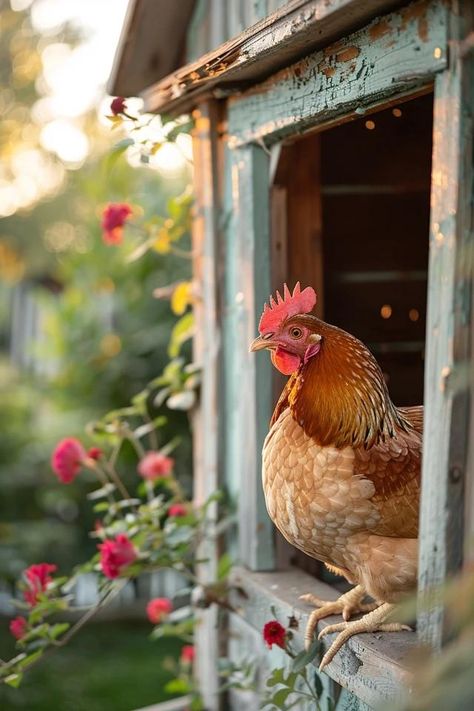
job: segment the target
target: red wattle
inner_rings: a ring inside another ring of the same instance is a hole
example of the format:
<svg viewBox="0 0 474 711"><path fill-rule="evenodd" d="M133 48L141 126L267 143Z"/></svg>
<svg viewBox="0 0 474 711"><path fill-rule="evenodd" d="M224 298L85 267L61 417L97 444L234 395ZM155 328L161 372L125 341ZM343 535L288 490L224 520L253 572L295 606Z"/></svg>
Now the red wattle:
<svg viewBox="0 0 474 711"><path fill-rule="evenodd" d="M301 363L301 358L297 355L289 352L279 347L274 351L272 352L271 357L273 365L282 373L286 375L290 375L298 369Z"/></svg>

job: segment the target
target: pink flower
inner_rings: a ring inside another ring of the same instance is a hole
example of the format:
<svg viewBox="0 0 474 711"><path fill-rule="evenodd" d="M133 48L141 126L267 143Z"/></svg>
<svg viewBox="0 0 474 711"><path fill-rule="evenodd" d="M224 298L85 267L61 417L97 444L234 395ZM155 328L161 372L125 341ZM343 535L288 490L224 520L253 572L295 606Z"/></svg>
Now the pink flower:
<svg viewBox="0 0 474 711"><path fill-rule="evenodd" d="M195 655L195 647L192 645L184 645L182 648L180 658L181 662L186 664L190 664L194 661Z"/></svg>
<svg viewBox="0 0 474 711"><path fill-rule="evenodd" d="M22 638L25 634L27 629L28 624L26 618L19 616L10 621L9 627L11 634L18 640Z"/></svg>
<svg viewBox="0 0 474 711"><path fill-rule="evenodd" d="M87 457L94 460L97 460L101 458L103 454L103 452L100 448L96 447L91 447L87 452Z"/></svg>
<svg viewBox="0 0 474 711"><path fill-rule="evenodd" d="M105 208L103 212L101 225L103 232L103 241L109 245L116 245L121 244L123 237L123 228L126 221L132 213L132 208L126 203L110 203Z"/></svg>
<svg viewBox="0 0 474 711"><path fill-rule="evenodd" d="M171 505L168 510L168 516L173 517L179 517L186 516L188 512L186 507L182 504L178 503Z"/></svg>
<svg viewBox="0 0 474 711"><path fill-rule="evenodd" d="M286 634L286 630L277 620L273 620L268 622L264 625L262 634L265 642L270 650L274 644L284 649L285 644Z"/></svg>
<svg viewBox="0 0 474 711"><path fill-rule="evenodd" d="M170 599L166 598L153 598L147 605L146 611L149 621L153 624L157 624L161 621L163 617L168 615L172 611L173 607Z"/></svg>
<svg viewBox="0 0 474 711"><path fill-rule="evenodd" d="M65 438L58 443L51 457L51 465L54 472L61 482L67 484L72 482L80 470L84 459L86 458L86 452L79 440L72 438Z"/></svg>
<svg viewBox="0 0 474 711"><path fill-rule="evenodd" d="M146 453L139 463L138 466L138 473L144 478L152 481L158 478L169 476L174 465L174 460L157 451L151 451Z"/></svg>
<svg viewBox="0 0 474 711"><path fill-rule="evenodd" d="M47 588L48 584L54 579L49 575L57 570L57 566L53 564L43 563L35 564L26 569L24 573L27 584L27 588L23 593L26 601L29 605L33 606L37 603L39 594L44 592Z"/></svg>
<svg viewBox="0 0 474 711"><path fill-rule="evenodd" d="M111 101L110 109L113 115L117 115L123 113L127 108L124 97L116 97Z"/></svg>
<svg viewBox="0 0 474 711"><path fill-rule="evenodd" d="M128 537L124 534L119 534L113 539L108 539L97 546L100 552L100 562L102 570L105 576L111 579L117 578L121 574L123 570L137 559L138 554L136 549Z"/></svg>

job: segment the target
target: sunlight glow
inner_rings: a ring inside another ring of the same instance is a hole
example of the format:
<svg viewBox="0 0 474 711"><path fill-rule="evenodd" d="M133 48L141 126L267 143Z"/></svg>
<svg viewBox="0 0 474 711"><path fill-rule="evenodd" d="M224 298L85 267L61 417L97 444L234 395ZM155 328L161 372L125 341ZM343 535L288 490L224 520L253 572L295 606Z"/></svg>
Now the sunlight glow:
<svg viewBox="0 0 474 711"><path fill-rule="evenodd" d="M42 130L40 139L42 144L45 149L55 153L60 159L69 164L80 164L84 161L88 154L89 148L89 141L86 135L74 124L66 120L61 119L57 119L45 125Z"/></svg>

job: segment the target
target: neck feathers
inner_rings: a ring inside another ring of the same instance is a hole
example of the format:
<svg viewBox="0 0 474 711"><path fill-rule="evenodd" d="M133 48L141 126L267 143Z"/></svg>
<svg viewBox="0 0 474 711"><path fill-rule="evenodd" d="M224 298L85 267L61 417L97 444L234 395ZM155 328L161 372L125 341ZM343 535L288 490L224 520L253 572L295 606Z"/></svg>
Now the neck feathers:
<svg viewBox="0 0 474 711"><path fill-rule="evenodd" d="M287 386L287 401L291 408L294 417L308 435L320 445L341 448L348 446L369 448L388 437L393 437L397 429L408 430L409 424L391 401L381 370L374 357L359 340L342 330L311 317L306 317L312 319L312 330L322 335L321 351L289 379Z"/></svg>

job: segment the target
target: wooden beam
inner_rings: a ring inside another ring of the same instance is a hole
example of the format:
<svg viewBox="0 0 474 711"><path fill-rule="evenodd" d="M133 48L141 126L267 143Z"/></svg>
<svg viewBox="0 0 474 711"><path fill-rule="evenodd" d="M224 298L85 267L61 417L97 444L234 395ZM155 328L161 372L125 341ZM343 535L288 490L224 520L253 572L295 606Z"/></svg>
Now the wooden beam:
<svg viewBox="0 0 474 711"><path fill-rule="evenodd" d="M339 117L358 118L366 112L387 103L389 99L430 85L435 75L447 66L446 24L447 20L445 3L441 0L421 0L383 18L378 18L363 29L281 71L265 82L252 88L241 96L230 100L229 138L231 146L264 141L268 145L283 138L317 126L321 128Z"/></svg>
<svg viewBox="0 0 474 711"><path fill-rule="evenodd" d="M261 452L272 410L272 377L270 360L249 353L250 342L256 337L259 317L271 290L270 273L269 198L268 155L259 147L251 146L231 152L232 168L233 230L227 234L229 242L226 257L227 299L225 335L226 363L226 376L230 384L227 396L226 429L226 472L239 499L239 559L251 569L268 570L274 567L273 527L266 510L261 480Z"/></svg>
<svg viewBox="0 0 474 711"><path fill-rule="evenodd" d="M195 208L192 231L194 260L193 267L193 276L198 295L194 309L196 324L195 335L193 343L194 359L201 369L201 393L200 406L193 418L194 486L194 500L199 506L220 488L219 467L221 437L219 411L219 392L221 353L220 314L220 281L217 273L220 265L218 216L221 197L222 160L221 121L219 109L215 102L201 105L194 113L195 125L193 133ZM219 646L218 609L214 606L206 610L197 611L198 623L195 636L197 650L196 661L196 672L206 708L215 711L219 708L219 689L218 662L220 654ZM219 555L218 542L211 536L204 538L197 556L206 561L197 566L197 576L202 584L216 581ZM212 503L209 509L210 526L217 518L217 503Z"/></svg>
<svg viewBox="0 0 474 711"><path fill-rule="evenodd" d="M470 0L452 0L449 21L450 56L448 68L438 76L435 83L429 277L425 379L425 415L420 536L419 588L420 592L419 629L423 641L439 649L444 636L444 611L437 596L443 591L446 579L461 568L463 556L464 492L468 458L472 462L472 444L469 438L470 383L468 369L471 356L473 317L471 302L474 254L473 249L473 175L474 56L460 53L461 43L474 25L474 8ZM469 474L471 487L474 474L471 467Z"/></svg>
<svg viewBox="0 0 474 711"><path fill-rule="evenodd" d="M389 701L393 702L409 691L412 677L405 660L415 653L417 642L416 634L409 632L362 634L352 637L343 647L326 668L325 673L342 686L354 694L363 702L374 708L384 707ZM296 617L297 629L292 629L296 646L303 650L304 631L311 608L299 599L299 595L310 592L323 599L334 600L339 596L340 592L298 569L292 569L271 573L252 573L244 569L235 569L231 581L245 592L245 597L235 592L232 602L248 625L261 632L264 624L274 617L270 611L273 607L280 622L287 626L289 618ZM340 621L340 617L332 616L319 622L318 631L330 624ZM334 640L335 635L329 635L323 639L325 649Z"/></svg>
<svg viewBox="0 0 474 711"><path fill-rule="evenodd" d="M162 113L177 114L190 111L198 102L211 95L222 96L222 92L233 92L258 81L305 55L364 25L372 18L389 11L400 4L400 0L291 0L274 12L207 54L179 69L143 92L146 111ZM231 18L235 15L230 7L231 27L239 26ZM247 18L240 18L243 25Z"/></svg>

